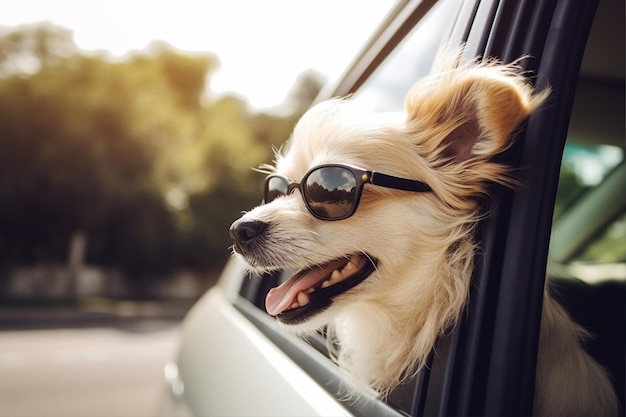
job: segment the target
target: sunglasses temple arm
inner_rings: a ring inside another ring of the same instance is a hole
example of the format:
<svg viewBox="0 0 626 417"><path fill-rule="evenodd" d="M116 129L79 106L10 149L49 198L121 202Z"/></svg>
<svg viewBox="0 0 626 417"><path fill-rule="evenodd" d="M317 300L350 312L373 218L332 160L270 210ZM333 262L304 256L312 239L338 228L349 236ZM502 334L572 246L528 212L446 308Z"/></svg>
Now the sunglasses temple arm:
<svg viewBox="0 0 626 417"><path fill-rule="evenodd" d="M393 176L376 172L372 172L370 175L370 183L376 185L394 189L419 192L428 192L433 190L428 185L420 181L407 179Z"/></svg>

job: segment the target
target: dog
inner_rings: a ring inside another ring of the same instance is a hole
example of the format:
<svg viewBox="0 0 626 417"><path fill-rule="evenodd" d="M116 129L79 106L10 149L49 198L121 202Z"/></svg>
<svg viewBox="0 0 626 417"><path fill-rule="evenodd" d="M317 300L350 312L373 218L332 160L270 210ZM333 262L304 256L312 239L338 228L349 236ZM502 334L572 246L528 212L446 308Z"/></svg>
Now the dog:
<svg viewBox="0 0 626 417"><path fill-rule="evenodd" d="M297 334L306 334L326 327L331 343L340 346L335 359L341 367L384 397L405 379L413 376L424 367L438 337L454 326L466 307L476 248L474 227L485 214L481 202L492 182L514 187L515 181L506 166L494 161L494 157L509 148L520 125L547 100L550 90L535 91L518 65L489 60L461 63L461 51L442 53L431 74L417 82L406 95L404 112L389 114L370 113L349 99L333 99L313 106L296 124L286 150L277 152L274 166L261 167L267 175L264 203L245 214L230 226L234 255L243 258L250 272L261 274L279 270L299 271L266 295L266 310ZM617 400L608 377L600 365L584 352L581 342L587 335L546 290L541 323L534 414L548 416L617 415Z"/></svg>

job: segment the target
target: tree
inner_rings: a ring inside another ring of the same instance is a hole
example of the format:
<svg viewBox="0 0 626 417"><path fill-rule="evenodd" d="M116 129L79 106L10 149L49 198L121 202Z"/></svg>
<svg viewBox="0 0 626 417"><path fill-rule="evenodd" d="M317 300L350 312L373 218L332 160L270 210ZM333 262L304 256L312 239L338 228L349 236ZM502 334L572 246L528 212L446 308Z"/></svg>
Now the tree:
<svg viewBox="0 0 626 417"><path fill-rule="evenodd" d="M285 116L250 112L240 99L228 96L210 102L205 96L210 75L217 66L217 58L210 54L182 54L161 41L118 61L99 55L81 53L74 44L70 32L65 29L45 25L24 27L0 35L0 227L0 262L10 265L49 262L66 262L70 238L80 232L87 237L87 261L92 264L121 266L135 277L165 273L175 268L188 267L205 270L220 267L228 256L228 226L244 209L260 202L263 176L251 169L272 160L272 146L279 146L287 139L294 123L320 87L309 77L302 78L291 94L294 112ZM35 63L25 67L22 62Z"/></svg>
<svg viewBox="0 0 626 417"><path fill-rule="evenodd" d="M18 29L7 33L0 32L0 76L23 73L34 73L42 69L65 64L67 58L73 56L78 52L70 30L49 24L41 24L25 25Z"/></svg>

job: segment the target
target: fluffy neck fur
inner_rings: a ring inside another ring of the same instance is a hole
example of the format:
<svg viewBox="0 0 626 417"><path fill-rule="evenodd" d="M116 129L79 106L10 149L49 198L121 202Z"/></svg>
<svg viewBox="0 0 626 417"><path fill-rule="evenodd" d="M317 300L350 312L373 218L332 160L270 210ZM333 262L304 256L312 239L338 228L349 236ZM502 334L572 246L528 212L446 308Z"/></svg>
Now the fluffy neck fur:
<svg viewBox="0 0 626 417"><path fill-rule="evenodd" d="M344 309L329 326L329 343L340 346L335 360L360 381L368 381L371 386L384 397L405 379L413 377L425 364L438 336L453 325L463 310L469 289L469 277L473 267L474 245L472 238L473 222L468 221L461 227L456 227L455 235L459 238L447 246L441 247L419 258L403 269L404 276L393 277L397 285L386 287L357 303L353 303ZM415 281L421 282L417 292ZM423 262L428 258L432 262Z"/></svg>
<svg viewBox="0 0 626 417"><path fill-rule="evenodd" d="M542 313L536 381L534 410L537 415L552 416L618 416L618 401L608 378L601 366L584 351L581 342L591 336L573 321L563 307L558 304L551 295L548 287L544 292L543 313Z"/></svg>

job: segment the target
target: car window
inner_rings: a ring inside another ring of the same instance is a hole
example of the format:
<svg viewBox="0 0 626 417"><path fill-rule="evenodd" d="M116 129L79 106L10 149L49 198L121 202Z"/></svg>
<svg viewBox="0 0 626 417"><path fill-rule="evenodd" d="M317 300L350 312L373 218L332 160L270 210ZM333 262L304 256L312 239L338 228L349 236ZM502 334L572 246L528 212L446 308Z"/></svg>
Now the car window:
<svg viewBox="0 0 626 417"><path fill-rule="evenodd" d="M555 208L554 218L557 219L572 206L590 189L599 186L607 177L624 159L624 150L620 147L602 144L585 144L572 141L566 144L563 155Z"/></svg>
<svg viewBox="0 0 626 417"><path fill-rule="evenodd" d="M601 232L596 239L590 242L582 249L580 254L576 260L583 263L596 262L603 263L626 262L626 214L622 213L619 217L606 226Z"/></svg>
<svg viewBox="0 0 626 417"><path fill-rule="evenodd" d="M612 27L593 25L583 59L562 159L554 213L549 255L548 274L560 278L576 278L589 283L610 280L626 280L626 201L624 185L626 181L625 134L624 51L623 44L624 26L617 24ZM606 21L613 13L612 2L600 2L596 21Z"/></svg>
<svg viewBox="0 0 626 417"><path fill-rule="evenodd" d="M565 148L560 174L549 255L548 274L560 278L575 278L590 283L612 280L626 280L626 204L623 185L626 181L626 164L624 160L624 148L606 145L582 145L578 143L568 143Z"/></svg>
<svg viewBox="0 0 626 417"><path fill-rule="evenodd" d="M566 278L576 278L589 283L611 280L626 280L626 199L624 195L624 185L626 181L626 165L624 149L618 146L606 145L593 145L570 142L565 147L562 162L556 201L549 256L548 274L555 277Z"/></svg>

